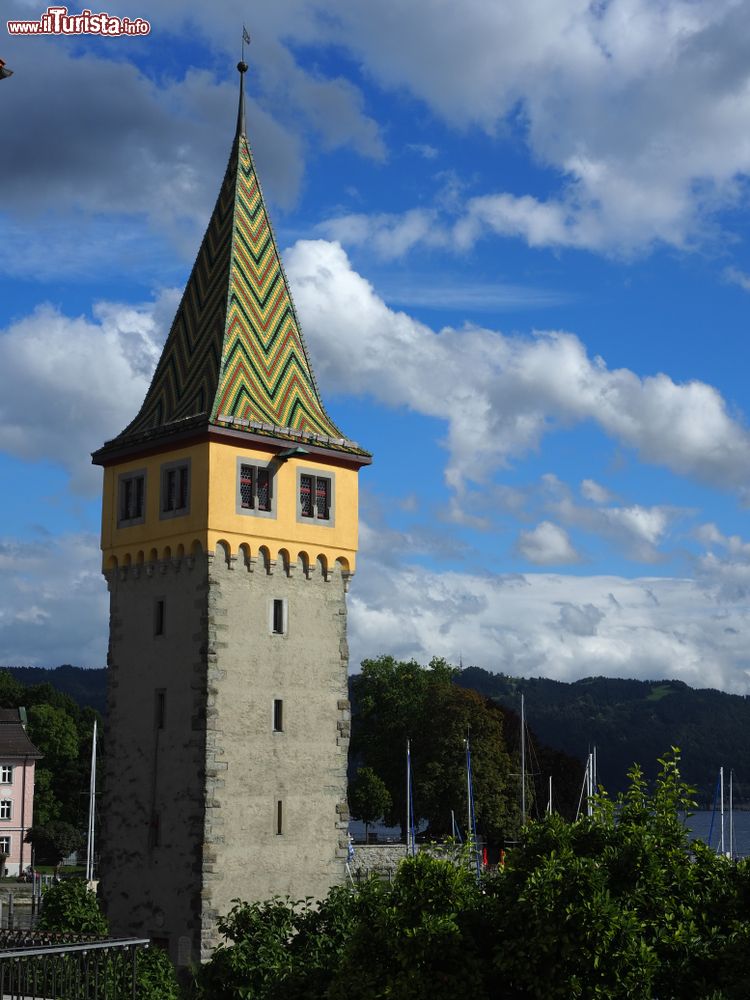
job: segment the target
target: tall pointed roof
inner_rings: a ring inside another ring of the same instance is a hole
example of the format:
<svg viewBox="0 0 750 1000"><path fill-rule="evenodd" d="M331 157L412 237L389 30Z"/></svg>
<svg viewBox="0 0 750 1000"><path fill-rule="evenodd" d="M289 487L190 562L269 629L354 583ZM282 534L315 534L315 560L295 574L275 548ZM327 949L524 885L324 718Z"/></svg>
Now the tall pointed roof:
<svg viewBox="0 0 750 1000"><path fill-rule="evenodd" d="M222 186L180 304L150 386L139 413L124 431L93 456L95 461L108 452L137 445L167 434L211 425L294 441L361 456L368 455L353 442L346 440L326 412L316 384L256 172L245 129L243 76L248 67L241 61L237 128Z"/></svg>

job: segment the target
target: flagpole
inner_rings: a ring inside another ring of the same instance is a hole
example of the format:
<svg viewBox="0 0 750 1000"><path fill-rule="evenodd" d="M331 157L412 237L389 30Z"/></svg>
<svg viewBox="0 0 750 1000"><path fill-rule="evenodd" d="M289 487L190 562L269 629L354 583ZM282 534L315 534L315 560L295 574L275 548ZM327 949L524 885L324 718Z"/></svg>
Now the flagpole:
<svg viewBox="0 0 750 1000"><path fill-rule="evenodd" d="M412 827L411 822L411 778L410 755L410 740L407 738L406 757L406 833L407 856L412 853L411 834Z"/></svg>
<svg viewBox="0 0 750 1000"><path fill-rule="evenodd" d="M94 877L94 850L95 846L94 839L95 804L96 786L96 751L97 729L97 722L95 719L92 737L92 742L90 776L90 794L88 824L86 879L89 883Z"/></svg>

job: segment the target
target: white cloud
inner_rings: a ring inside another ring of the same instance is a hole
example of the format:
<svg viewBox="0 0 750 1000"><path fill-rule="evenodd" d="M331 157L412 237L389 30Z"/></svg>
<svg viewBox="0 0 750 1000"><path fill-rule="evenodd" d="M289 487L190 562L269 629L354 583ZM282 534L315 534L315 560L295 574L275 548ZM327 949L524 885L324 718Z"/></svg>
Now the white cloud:
<svg viewBox="0 0 750 1000"><path fill-rule="evenodd" d="M151 379L176 302L175 292L166 292L154 303L142 306L99 303L93 308L94 320L66 317L50 305L39 306L33 313L0 332L0 449L24 459L47 459L60 463L70 475L73 491L93 493L100 488L101 470L90 467L88 455L122 430L138 411Z"/></svg>
<svg viewBox="0 0 750 1000"><path fill-rule="evenodd" d="M313 132L327 148L349 145L365 156L382 160L386 152L379 124L368 114L361 90L351 79L326 75L300 52L344 52L365 78L397 96L415 97L457 132L479 127L494 136L511 127L521 131L532 157L552 178L548 193L507 190L500 156L497 176L464 207L455 234L466 245L488 231L521 238L535 246L572 246L628 254L660 242L687 248L712 234L719 209L747 204L744 180L750 171L746 121L750 110L750 71L743 46L747 10L738 0L607 0L511 0L497 5L475 0L450 6L431 0L381 0L377 5L366 0L283 0L254 12L252 66L259 93L248 105L255 144L269 193L289 205L297 195L302 175L302 147L291 129ZM190 69L182 82L149 81L126 62L98 60L89 53L72 58L60 43L44 47L45 74L33 72L39 48L16 44L13 67L26 78L25 95L9 93L4 189L12 199L17 188L13 163L33 164L39 193L101 207L109 200L129 211L163 212L165 219L192 206L201 215L222 155L215 144L215 122L232 123L232 85ZM206 37L208 51L225 50L243 16L238 0L215 6L151 0L149 14L162 29ZM56 150L53 166L27 146L41 133ZM78 127L89 131L93 120L100 137L95 151L74 141ZM415 141L411 151L431 158L435 147ZM26 118L29 105L35 109L35 128L25 128ZM435 239L434 226L421 237Z"/></svg>
<svg viewBox="0 0 750 1000"><path fill-rule="evenodd" d="M734 205L744 197L737 179L750 172L750 151L745 136L750 103L750 74L742 45L747 11L744 4L728 0L666 0L657 4L642 0L614 0L596 5L584 0L540 0L491 4L476 0L436 11L435 0L415 0L406 11L398 0L372 4L347 0L332 31L355 51L384 86L395 89L406 87L457 129L479 125L492 133L508 120L522 123L532 157L557 171L560 182L548 197L507 192L499 175L494 190L471 201L456 233L467 245L488 230L523 238L533 246L569 246L630 253L660 241L683 248L706 236L717 208ZM392 37L393 18L399 18L398 39Z"/></svg>
<svg viewBox="0 0 750 1000"><path fill-rule="evenodd" d="M580 491L583 498L597 504L602 504L610 502L613 498L611 493L602 485L591 479L583 479L580 486Z"/></svg>
<svg viewBox="0 0 750 1000"><path fill-rule="evenodd" d="M447 234L436 226L436 212L429 210L413 209L401 215L383 214L375 215L351 214L330 219L318 226L319 231L328 238L350 246L368 246L384 259L400 258L416 245L441 246L447 243Z"/></svg>
<svg viewBox="0 0 750 1000"><path fill-rule="evenodd" d="M518 551L530 561L536 565L560 565L573 563L578 561L579 557L571 543L567 531L548 521L543 521L533 529L520 534L517 544Z"/></svg>
<svg viewBox="0 0 750 1000"><path fill-rule="evenodd" d="M590 358L580 340L571 333L539 332L530 337L510 336L477 327L445 328L437 333L403 312L390 309L355 269L339 244L321 241L300 241L286 253L286 264L304 326L314 350L314 368L331 391L344 384L352 394L367 393L388 405L403 406L447 421L448 479L457 488L466 480L477 480L536 446L550 428L592 421L617 442L637 450L642 459L715 486L741 490L750 486L750 434L739 418L733 417L718 390L699 381L677 384L666 374L641 376L627 369L609 369L602 357ZM618 515L623 524L640 522L642 532L656 532L656 516L634 511Z"/></svg>
<svg viewBox="0 0 750 1000"><path fill-rule="evenodd" d="M97 538L86 533L32 541L0 540L0 664L54 666L66 663L101 668L106 665L108 614L108 598L106 586L100 571L101 559Z"/></svg>
<svg viewBox="0 0 750 1000"><path fill-rule="evenodd" d="M599 506L595 508L575 503L567 489L562 484L558 496L548 502L547 509L566 524L614 541L624 547L627 555L640 561L653 562L659 558L658 547L667 537L673 523L687 512L679 508L667 506L646 506L635 504L624 506Z"/></svg>
<svg viewBox="0 0 750 1000"><path fill-rule="evenodd" d="M582 576L542 574L507 575L437 572L415 567L383 567L376 552L364 552L350 594L349 628L352 670L363 657L386 652L427 662L433 654L517 676L544 676L567 681L593 675L646 678L675 678L697 687L710 687L750 694L750 660L745 641L750 611L748 600L728 602L695 580L656 578L627 579L615 576Z"/></svg>
<svg viewBox="0 0 750 1000"><path fill-rule="evenodd" d="M702 525L696 532L696 537L712 550L699 557L697 564L698 577L701 582L717 599L725 602L742 603L746 602L750 596L750 542L745 541L739 535L725 536L719 531L714 523Z"/></svg>
<svg viewBox="0 0 750 1000"><path fill-rule="evenodd" d="M599 623L605 618L605 612L591 603L576 605L569 602L561 602L559 616L557 624L561 631L578 636L594 636L598 634Z"/></svg>
<svg viewBox="0 0 750 1000"><path fill-rule="evenodd" d="M353 671L362 659L386 652L427 662L433 654L521 676L546 676L567 681L593 675L680 679L690 684L750 694L750 660L745 639L750 615L749 596L724 595L718 581L652 578L628 579L615 576L576 576L541 573L520 575L443 572L381 560L384 550L379 530L369 531L364 523L362 555L349 597L349 638ZM0 663L55 665L66 662L89 666L105 665L108 597L100 571L98 540L94 535L69 535L36 541L0 540Z"/></svg>
<svg viewBox="0 0 750 1000"><path fill-rule="evenodd" d="M725 269L724 273L724 277L727 282L737 285L745 291L750 292L750 275L735 267L730 267Z"/></svg>

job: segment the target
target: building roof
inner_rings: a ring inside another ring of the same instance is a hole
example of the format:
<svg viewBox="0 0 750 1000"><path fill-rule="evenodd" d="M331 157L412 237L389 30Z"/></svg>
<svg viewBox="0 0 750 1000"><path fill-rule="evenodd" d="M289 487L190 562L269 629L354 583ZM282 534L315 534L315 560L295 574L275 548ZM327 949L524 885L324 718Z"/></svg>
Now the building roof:
<svg viewBox="0 0 750 1000"><path fill-rule="evenodd" d="M220 192L157 368L139 413L123 432L93 455L95 463L132 446L149 446L152 441L186 431L218 427L348 454L369 461L369 455L354 442L348 441L326 413L317 387L270 222L247 137L244 118L244 73L248 66L240 62L240 100L236 133Z"/></svg>
<svg viewBox="0 0 750 1000"><path fill-rule="evenodd" d="M26 732L25 725L26 714L23 708L6 709L2 708L0 712L0 758L21 758L25 757L39 759L43 756L30 740Z"/></svg>

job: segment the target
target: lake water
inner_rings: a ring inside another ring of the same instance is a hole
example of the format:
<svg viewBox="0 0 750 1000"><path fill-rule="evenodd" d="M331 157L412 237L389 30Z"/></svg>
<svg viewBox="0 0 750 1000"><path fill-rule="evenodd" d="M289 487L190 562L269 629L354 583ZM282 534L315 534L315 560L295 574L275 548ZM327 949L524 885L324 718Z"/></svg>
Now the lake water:
<svg viewBox="0 0 750 1000"><path fill-rule="evenodd" d="M721 823L718 809L714 817L711 830L712 811L698 811L688 818L687 825L693 835L718 850L720 843ZM733 817L734 831L734 856L739 857L750 857L750 810L734 811ZM398 827L388 828L375 824L370 829L377 832L380 841L400 841L400 831ZM350 831L355 841L364 841L364 825L358 821L350 821ZM730 820L728 811L725 812L724 833L725 850L728 852L730 848Z"/></svg>
<svg viewBox="0 0 750 1000"><path fill-rule="evenodd" d="M693 835L718 850L720 845L721 827L720 815L718 809L714 815L711 810L698 812L688 818L687 824ZM736 857L750 857L750 810L734 811L733 816L734 837L733 852ZM730 848L730 818L727 810L724 819L724 845L727 852ZM712 822L713 815L713 829L711 829Z"/></svg>

